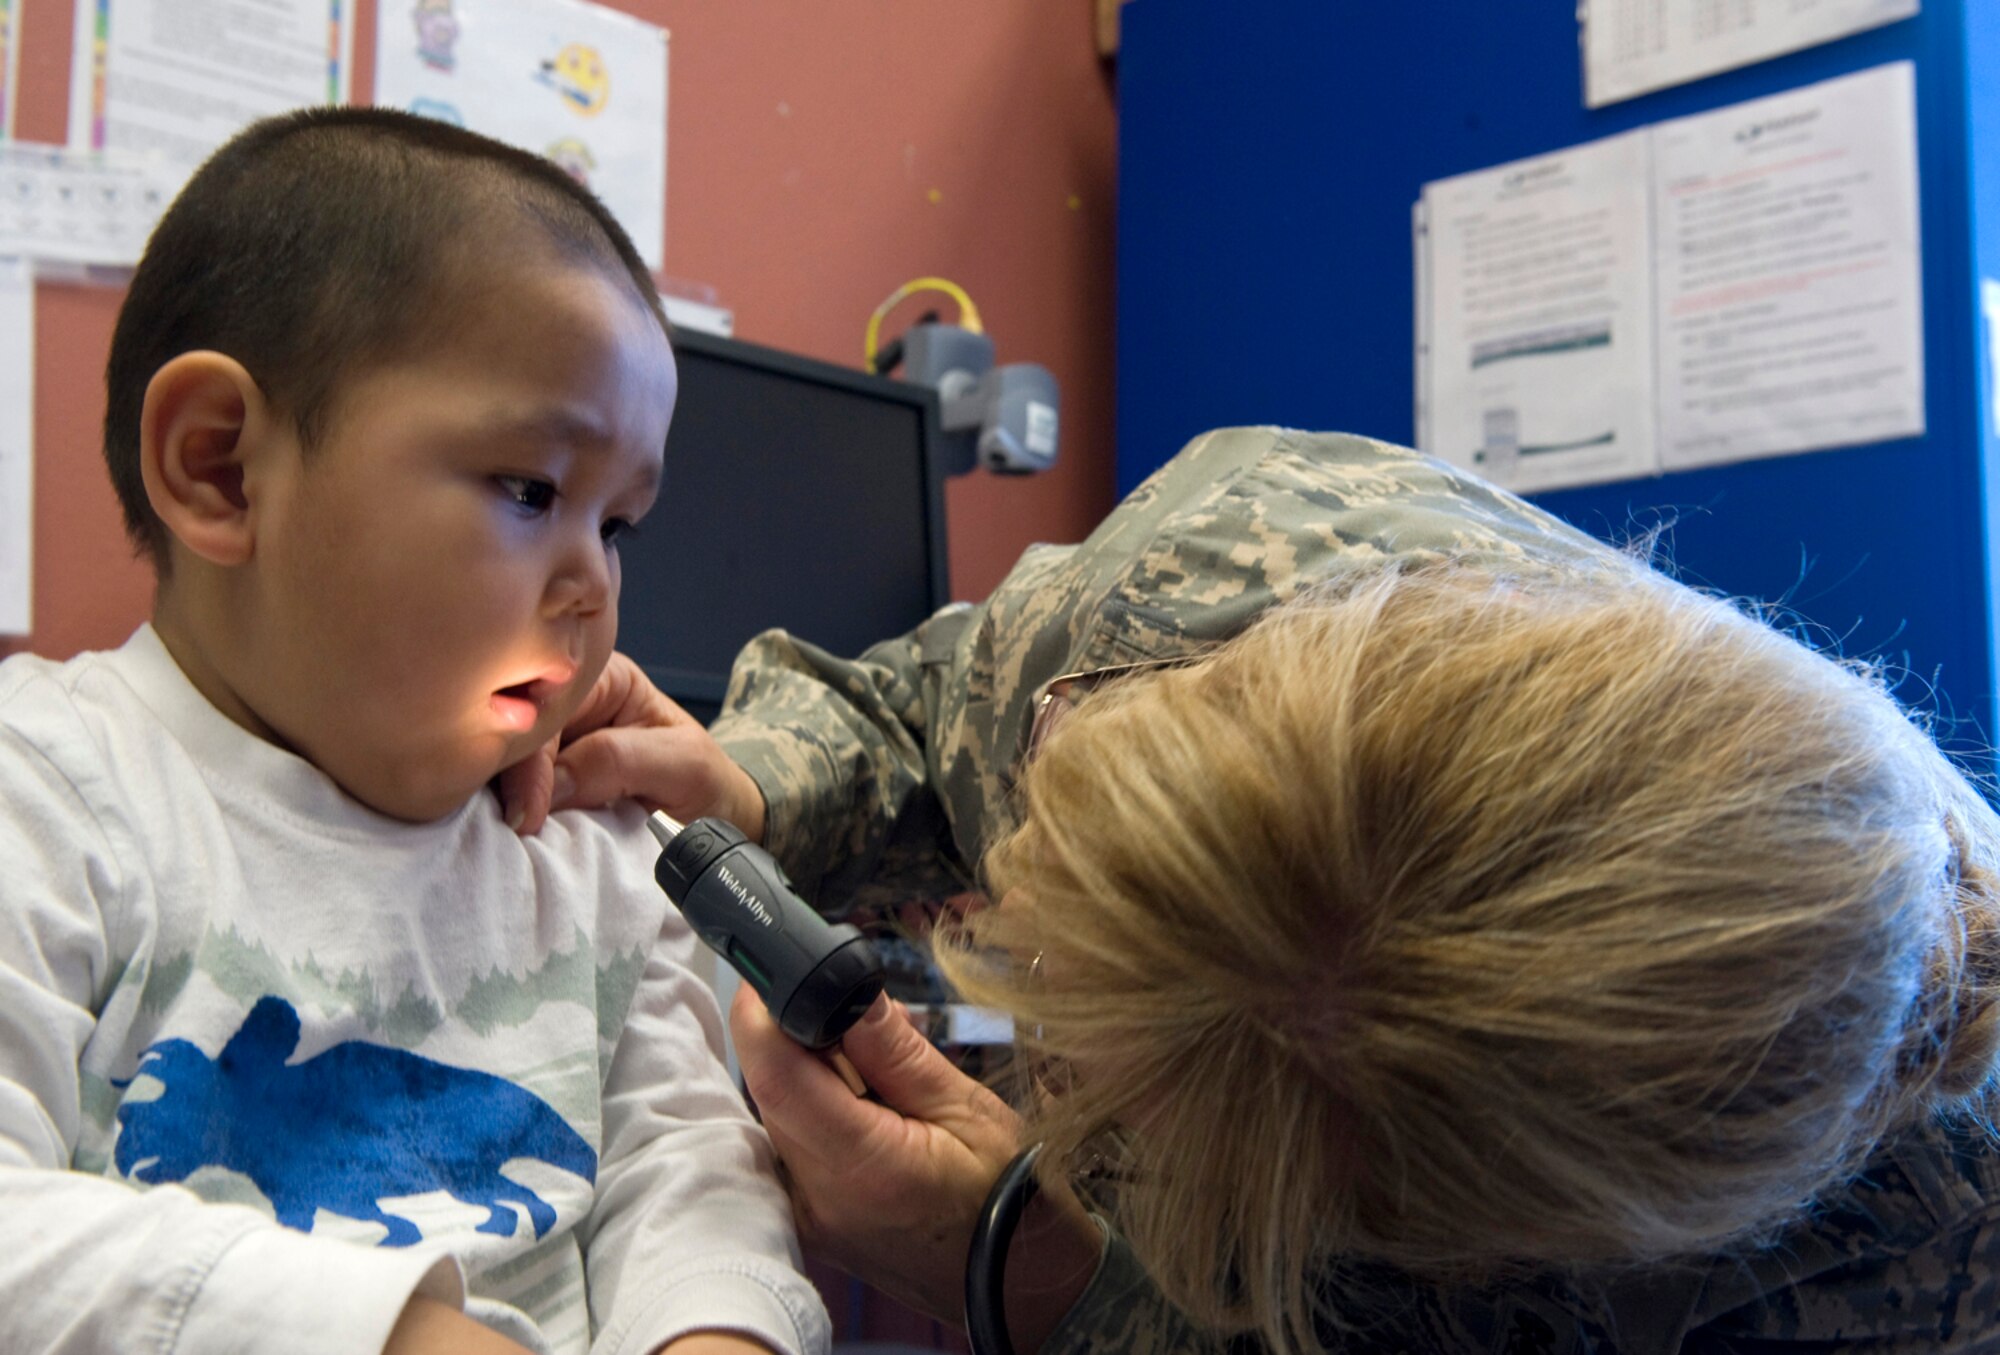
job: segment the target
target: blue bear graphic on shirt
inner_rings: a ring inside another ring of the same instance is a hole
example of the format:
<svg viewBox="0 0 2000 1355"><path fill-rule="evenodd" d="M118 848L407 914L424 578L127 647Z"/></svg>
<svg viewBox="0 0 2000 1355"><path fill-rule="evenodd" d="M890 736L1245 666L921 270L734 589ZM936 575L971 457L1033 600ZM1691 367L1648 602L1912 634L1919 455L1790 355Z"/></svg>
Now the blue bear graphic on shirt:
<svg viewBox="0 0 2000 1355"><path fill-rule="evenodd" d="M280 1224L310 1232L316 1209L382 1224L389 1230L381 1245L407 1246L423 1238L415 1223L381 1211L379 1200L439 1190L490 1212L477 1231L511 1237L517 1224L511 1204L526 1210L538 1239L556 1222L555 1210L532 1191L499 1174L509 1159L537 1158L594 1183L597 1154L549 1105L516 1085L487 1073L457 1068L406 1051L355 1041L344 1042L296 1065L286 1063L298 1044L301 1022L290 1002L269 995L259 1000L216 1059L185 1039L160 1040L143 1053L138 1070L165 1085L159 1099L120 1105L116 1165L128 1177L151 1184L182 1181L203 1166L221 1166L249 1177L272 1203Z"/></svg>

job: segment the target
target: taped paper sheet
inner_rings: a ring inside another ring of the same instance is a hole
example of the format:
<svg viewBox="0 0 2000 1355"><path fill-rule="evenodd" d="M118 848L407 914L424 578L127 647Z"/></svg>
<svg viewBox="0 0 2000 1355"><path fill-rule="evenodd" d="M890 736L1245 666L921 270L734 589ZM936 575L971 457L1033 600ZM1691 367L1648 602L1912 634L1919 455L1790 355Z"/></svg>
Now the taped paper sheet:
<svg viewBox="0 0 2000 1355"><path fill-rule="evenodd" d="M1586 105L1595 108L1832 40L1918 14L1920 0L1584 0L1579 12L1583 23Z"/></svg>
<svg viewBox="0 0 2000 1355"><path fill-rule="evenodd" d="M188 175L185 167L150 155L76 151L17 142L0 148L0 256L26 256L34 259L130 267L137 264L150 233Z"/></svg>
<svg viewBox="0 0 2000 1355"><path fill-rule="evenodd" d="M32 624L33 488L33 284L27 264L18 259L0 259L0 634L27 634Z"/></svg>
<svg viewBox="0 0 2000 1355"><path fill-rule="evenodd" d="M190 169L236 132L259 118L303 106L348 102L351 75L352 0L260 0L252 6L231 0L76 0L68 143L78 149L152 153Z"/></svg>
<svg viewBox="0 0 2000 1355"><path fill-rule="evenodd" d="M1424 449L1515 490L1526 491L1650 473L1654 470L1648 142L1643 133L1620 136L1426 185L1421 214L1428 227L1430 263L1417 265L1420 289L1429 291L1429 324L1419 328L1428 343L1428 417L1419 421Z"/></svg>
<svg viewBox="0 0 2000 1355"><path fill-rule="evenodd" d="M15 127L15 115L18 93L20 20L22 0L0 0L0 138L12 138Z"/></svg>
<svg viewBox="0 0 2000 1355"><path fill-rule="evenodd" d="M1538 490L1753 458L1918 436L1926 429L1913 66L1900 63L1426 186L1414 218L1417 427L1422 448L1520 491Z"/></svg>
<svg viewBox="0 0 2000 1355"><path fill-rule="evenodd" d="M1655 130L1661 464L1671 469L1921 435L1925 428L1923 351L1913 67L1901 63L1662 125Z"/></svg>
<svg viewBox="0 0 2000 1355"><path fill-rule="evenodd" d="M551 159L599 195L630 235L650 269L662 265L665 209L668 36L664 29L584 0L396 0L380 8L376 69L376 102L462 125Z"/></svg>

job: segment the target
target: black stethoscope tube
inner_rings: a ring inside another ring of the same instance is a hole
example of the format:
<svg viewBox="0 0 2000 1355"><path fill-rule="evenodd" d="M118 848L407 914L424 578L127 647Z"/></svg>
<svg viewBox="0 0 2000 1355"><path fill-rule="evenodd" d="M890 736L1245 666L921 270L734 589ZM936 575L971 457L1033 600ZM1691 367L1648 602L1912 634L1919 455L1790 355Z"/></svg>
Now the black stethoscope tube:
<svg viewBox="0 0 2000 1355"><path fill-rule="evenodd" d="M978 1217L968 1251L965 1281L965 1308L967 1332L973 1355L1014 1355L1006 1324L1004 1308L1004 1276L1009 1247L1024 1210L1037 1193L1038 1184L1033 1169L1043 1147L1037 1142L1019 1152L998 1176Z"/></svg>

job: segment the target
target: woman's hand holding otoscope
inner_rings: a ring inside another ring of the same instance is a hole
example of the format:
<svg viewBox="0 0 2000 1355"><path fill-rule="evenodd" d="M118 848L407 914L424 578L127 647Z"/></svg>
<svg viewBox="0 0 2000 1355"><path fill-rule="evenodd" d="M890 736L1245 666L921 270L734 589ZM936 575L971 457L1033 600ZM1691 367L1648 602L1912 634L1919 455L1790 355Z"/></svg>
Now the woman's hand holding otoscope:
<svg viewBox="0 0 2000 1355"><path fill-rule="evenodd" d="M884 987L883 966L873 947L854 926L829 923L797 896L775 859L726 820L709 817L684 826L660 810L646 820L661 849L654 876L700 937L757 992L782 1031L807 1049L834 1051L827 1057L858 1096L867 1088L834 1046L874 1002Z"/></svg>

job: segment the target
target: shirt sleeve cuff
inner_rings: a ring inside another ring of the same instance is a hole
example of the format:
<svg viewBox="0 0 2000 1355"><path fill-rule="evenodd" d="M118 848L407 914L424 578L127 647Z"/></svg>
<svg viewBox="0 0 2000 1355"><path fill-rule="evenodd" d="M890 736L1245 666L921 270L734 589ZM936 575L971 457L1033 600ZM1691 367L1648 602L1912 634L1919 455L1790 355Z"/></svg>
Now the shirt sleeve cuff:
<svg viewBox="0 0 2000 1355"><path fill-rule="evenodd" d="M464 1304L464 1280L456 1259L429 1248L381 1248L313 1237L284 1227L253 1227L217 1241L214 1261L196 1282L175 1348L200 1355L232 1355L236 1352L283 1350L290 1355L378 1355L411 1297L420 1295L457 1308Z"/></svg>
<svg viewBox="0 0 2000 1355"><path fill-rule="evenodd" d="M837 815L826 813L823 804L811 803L803 788L809 784L840 785L836 767L826 755L780 729L737 734L718 719L715 735L727 754L748 774L763 796L765 811L764 848L780 861L801 892L810 898L825 874L835 845L844 838L844 825ZM802 765L813 769L810 777L799 773Z"/></svg>
<svg viewBox="0 0 2000 1355"><path fill-rule="evenodd" d="M603 1355L645 1355L672 1340L698 1331L728 1331L754 1339L785 1355L827 1355L832 1335L824 1308L806 1280L795 1273L745 1262L682 1276L637 1310L623 1331L604 1334L595 1349Z"/></svg>

